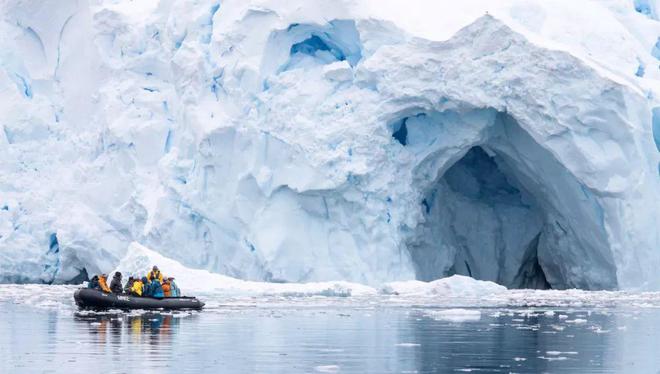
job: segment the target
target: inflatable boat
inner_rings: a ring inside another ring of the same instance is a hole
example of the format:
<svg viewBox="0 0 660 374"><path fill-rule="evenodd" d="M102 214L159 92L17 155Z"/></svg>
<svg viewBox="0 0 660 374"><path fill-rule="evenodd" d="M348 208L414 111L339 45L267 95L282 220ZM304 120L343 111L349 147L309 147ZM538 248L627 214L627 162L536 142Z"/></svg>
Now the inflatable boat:
<svg viewBox="0 0 660 374"><path fill-rule="evenodd" d="M82 288L75 291L74 295L74 299L79 308L86 309L122 309L126 310L137 309L149 309L182 310L189 309L200 310L205 304L194 297L169 297L160 299L148 297L140 297L122 294L122 295L107 293L94 289Z"/></svg>

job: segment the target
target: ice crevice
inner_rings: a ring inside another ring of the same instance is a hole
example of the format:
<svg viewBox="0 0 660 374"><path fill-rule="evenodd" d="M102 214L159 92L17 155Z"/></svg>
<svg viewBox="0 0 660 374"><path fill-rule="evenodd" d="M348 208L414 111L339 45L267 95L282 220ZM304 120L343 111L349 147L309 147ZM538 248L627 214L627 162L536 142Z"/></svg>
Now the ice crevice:
<svg viewBox="0 0 660 374"><path fill-rule="evenodd" d="M468 276L513 288L651 289L660 287L660 182L656 71L647 38L653 33L657 10L651 1L630 2L626 8L590 1L570 11L540 2L474 2L473 6L434 4L438 9L411 18L365 1L267 1L203 0L199 2L68 2L53 16L32 0L11 5L0 23L0 46L8 53L0 73L0 207L0 252L0 281L63 283L112 269L131 255L127 243L138 242L185 267L251 281L291 282L347 281L376 286L398 281L431 281L453 275ZM538 15L538 22L526 24L526 14Z"/></svg>

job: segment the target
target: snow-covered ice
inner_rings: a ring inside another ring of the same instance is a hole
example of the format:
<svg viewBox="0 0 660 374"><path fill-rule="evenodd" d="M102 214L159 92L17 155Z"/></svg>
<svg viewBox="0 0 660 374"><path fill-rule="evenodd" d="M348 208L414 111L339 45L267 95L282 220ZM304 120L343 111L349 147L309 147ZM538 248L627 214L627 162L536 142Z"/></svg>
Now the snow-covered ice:
<svg viewBox="0 0 660 374"><path fill-rule="evenodd" d="M115 271L120 271L126 279L131 275L145 277L147 272L156 263L165 276L174 276L177 284L181 289L191 292L246 296L254 295L261 296L277 295L282 296L335 296L339 297L348 296L363 296L376 294L376 290L371 287L359 284L342 281L306 283L274 283L246 281L207 271L187 268L179 263L141 245L137 243L131 243L127 254L120 262Z"/></svg>
<svg viewBox="0 0 660 374"><path fill-rule="evenodd" d="M381 288L380 292L384 294L430 296L439 295L453 297L478 298L487 295L505 292L506 288L492 282L480 281L464 276L456 275L449 278L445 278L429 282L415 281L407 281L391 282L384 284Z"/></svg>
<svg viewBox="0 0 660 374"><path fill-rule="evenodd" d="M315 372L328 373L336 373L340 372L340 366L336 365L321 365L314 367Z"/></svg>
<svg viewBox="0 0 660 374"><path fill-rule="evenodd" d="M298 283L278 283L246 281L202 270L190 269L168 258L137 243L132 243L129 253L121 261L116 271L120 271L125 275L141 275L157 263L164 274L174 276L184 294L199 296L206 304L205 311L228 311L256 307L275 311L281 308L332 308L339 310L346 308L367 311L377 308L407 308L439 321L454 322L479 321L484 313L491 319L506 315L513 321L523 321L540 316L557 319L550 327L556 331L562 331L570 326L587 325L599 334L604 332L599 326L590 324L592 312L606 314L609 308L633 308L636 312L660 308L660 292L560 290L509 290L492 282L480 281L461 276L454 276L429 283L417 281L386 283L377 288L345 281ZM69 285L5 284L0 286L0 303L20 304L42 309L72 311L76 309L73 299L73 292L81 285ZM491 308L498 308L495 313L490 312Z"/></svg>
<svg viewBox="0 0 660 374"><path fill-rule="evenodd" d="M660 289L660 90L658 1L465 1L267 0L187 1L25 0L0 3L0 282L72 282L115 268L138 271L130 262L144 259L127 244L136 241L175 261L193 272L176 274L182 284L209 292L239 291L254 294L377 295L395 300L405 294L428 297L466 292L470 297L534 303L541 298L568 304L629 297L628 293L541 293L505 290L492 282L512 288ZM475 283L459 276L470 276L490 283ZM423 283L456 274L454 280Z"/></svg>
<svg viewBox="0 0 660 374"><path fill-rule="evenodd" d="M477 310L461 309L448 309L444 310L429 310L425 312L426 315L434 319L439 320L453 322L465 322L476 321L480 320L481 316L481 312Z"/></svg>

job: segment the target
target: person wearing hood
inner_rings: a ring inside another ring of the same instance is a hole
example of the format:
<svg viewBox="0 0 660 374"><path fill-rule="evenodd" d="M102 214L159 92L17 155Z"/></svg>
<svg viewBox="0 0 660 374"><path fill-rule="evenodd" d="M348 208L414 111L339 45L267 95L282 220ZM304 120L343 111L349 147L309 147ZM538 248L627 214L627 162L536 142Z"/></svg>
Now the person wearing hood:
<svg viewBox="0 0 660 374"><path fill-rule="evenodd" d="M139 279L140 278L135 278L133 284L132 282L130 290L129 292L131 295L138 296L143 296L144 292L144 285L143 280ZM146 276L142 279L146 280Z"/></svg>
<svg viewBox="0 0 660 374"><path fill-rule="evenodd" d="M131 289L135 280L133 276L129 276L129 278L125 286L124 285L124 290L123 290L125 294L130 294Z"/></svg>
<svg viewBox="0 0 660 374"><path fill-rule="evenodd" d="M170 297L181 297L181 294L180 290L174 280L176 279L173 277L168 277L168 282L170 290Z"/></svg>
<svg viewBox="0 0 660 374"><path fill-rule="evenodd" d="M171 286L168 278L164 277L163 283L162 284L162 288L164 293L164 297L171 297Z"/></svg>
<svg viewBox="0 0 660 374"><path fill-rule="evenodd" d="M115 272L112 280L110 286L112 293L117 294L121 294L123 293L122 280L122 276L121 272Z"/></svg>
<svg viewBox="0 0 660 374"><path fill-rule="evenodd" d="M163 276L158 267L154 265L152 269L147 275L147 280L152 281L157 280L161 285L163 281Z"/></svg>
<svg viewBox="0 0 660 374"><path fill-rule="evenodd" d="M150 296L154 298L164 298L164 293L161 282L160 282L155 279L151 283L151 294Z"/></svg>
<svg viewBox="0 0 660 374"><path fill-rule="evenodd" d="M88 288L91 289L96 289L100 290L99 279L98 275L94 275L88 283Z"/></svg>
<svg viewBox="0 0 660 374"><path fill-rule="evenodd" d="M148 297L152 297L153 287L152 282L147 278L149 277L142 277L141 282L143 284L142 289L142 296Z"/></svg>
<svg viewBox="0 0 660 374"><path fill-rule="evenodd" d="M110 293L112 292L110 288L108 287L107 282L107 274L103 274L98 277L98 279L99 285L101 290L106 293Z"/></svg>

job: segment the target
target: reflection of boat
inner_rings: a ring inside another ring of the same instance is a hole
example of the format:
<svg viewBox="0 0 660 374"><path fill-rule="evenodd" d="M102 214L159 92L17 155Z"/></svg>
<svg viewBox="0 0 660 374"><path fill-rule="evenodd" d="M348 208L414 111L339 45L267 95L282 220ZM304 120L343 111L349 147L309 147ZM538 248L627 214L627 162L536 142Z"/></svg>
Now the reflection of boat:
<svg viewBox="0 0 660 374"><path fill-rule="evenodd" d="M179 329L179 325L183 319L174 316L193 318L197 315L183 311L148 311L137 314L127 314L120 311L114 312L108 312L104 311L99 313L83 311L74 313L74 320L85 325L85 330L93 337L95 342L99 344L121 344L125 336L129 336L133 343L168 344Z"/></svg>
<svg viewBox="0 0 660 374"><path fill-rule="evenodd" d="M171 297L159 299L148 297L139 297L127 295L120 295L105 293L99 290L93 289L82 288L75 291L74 296L75 303L81 308L90 309L164 309L169 310L192 309L202 309L205 304L194 297Z"/></svg>

